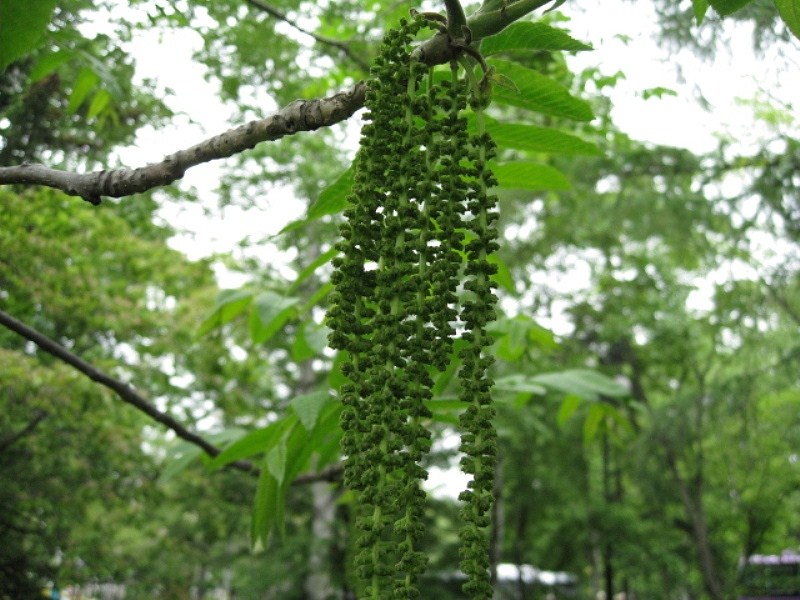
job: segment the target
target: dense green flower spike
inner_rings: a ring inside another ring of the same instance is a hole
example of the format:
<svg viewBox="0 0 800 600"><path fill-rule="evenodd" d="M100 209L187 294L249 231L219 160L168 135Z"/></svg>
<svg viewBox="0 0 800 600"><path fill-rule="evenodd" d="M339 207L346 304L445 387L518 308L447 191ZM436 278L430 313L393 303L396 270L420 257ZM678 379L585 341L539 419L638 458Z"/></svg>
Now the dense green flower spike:
<svg viewBox="0 0 800 600"><path fill-rule="evenodd" d="M420 548L425 497L420 483L428 476L421 464L430 447L431 435L425 425L431 415L425 404L432 396L432 373L445 369L450 361L458 320L462 321L467 348L462 352L462 399L469 404L462 419L464 468L475 477L465 497L462 567L469 577L465 589L472 598L490 599L486 529L491 500L495 434L492 430L488 370L492 360L482 354L490 340L484 326L493 318L492 267L486 260L495 247L493 197L486 194L494 179L485 164L494 149L487 135L469 136L464 112L469 102L477 115L485 103L477 86L459 78L457 64L451 65L451 78L439 82L430 67L412 58L412 37L429 23L419 16L387 34L374 65L366 97L367 109L352 194L341 230L340 257L336 259L330 310L331 346L348 353L344 373L350 381L341 388L345 485L358 493L356 573L361 583L360 596L374 600L419 598L418 580L428 561ZM459 280L464 252L467 256L463 282ZM465 300L458 298L460 284Z"/></svg>

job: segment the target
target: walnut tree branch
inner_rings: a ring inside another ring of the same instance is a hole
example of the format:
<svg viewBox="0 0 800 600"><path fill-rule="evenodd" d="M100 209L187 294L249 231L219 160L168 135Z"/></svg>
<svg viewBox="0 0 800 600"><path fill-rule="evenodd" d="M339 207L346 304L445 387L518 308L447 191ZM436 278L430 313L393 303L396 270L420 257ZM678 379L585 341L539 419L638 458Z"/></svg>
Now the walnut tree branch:
<svg viewBox="0 0 800 600"><path fill-rule="evenodd" d="M260 142L276 140L301 131L311 131L343 121L363 106L366 85L360 81L351 89L322 99L296 100L264 119L251 122L213 137L187 149L181 150L167 156L160 162L134 169L125 168L80 174L53 169L41 165L27 164L10 167L0 167L0 184L29 184L42 185L61 190L69 195L78 196L93 204L99 204L102 196L121 197L143 192L159 186L170 184L181 178L189 168L209 161L228 157L253 147Z"/></svg>
<svg viewBox="0 0 800 600"><path fill-rule="evenodd" d="M121 197L143 192L172 183L181 178L189 168L209 161L228 157L253 147L262 141L273 141L301 131L310 131L344 121L363 106L367 84L361 81L348 90L320 99L294 101L268 117L225 132L189 148L167 156L160 162L135 169L122 168L81 174L68 172L32 164L0 168L0 185L23 184L44 185L84 199L93 204L99 204L103 196ZM553 0L495 0L484 3L482 8L466 20L473 44L483 38L499 32L508 25ZM419 46L415 52L418 59L430 65L443 64L455 58L464 49L454 47L447 32L439 32Z"/></svg>

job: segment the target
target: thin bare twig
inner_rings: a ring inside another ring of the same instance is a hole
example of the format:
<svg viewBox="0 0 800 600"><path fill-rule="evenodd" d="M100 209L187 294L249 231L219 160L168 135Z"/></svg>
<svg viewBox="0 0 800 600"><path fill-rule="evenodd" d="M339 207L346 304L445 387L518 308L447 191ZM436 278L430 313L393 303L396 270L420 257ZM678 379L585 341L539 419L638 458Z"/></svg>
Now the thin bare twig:
<svg viewBox="0 0 800 600"><path fill-rule="evenodd" d="M348 42L320 35L304 28L282 11L260 0L245 0L248 4L264 12L277 19L285 22L298 31L309 36L319 43L337 48L367 74L371 66L363 58L353 51Z"/></svg>
<svg viewBox="0 0 800 600"><path fill-rule="evenodd" d="M200 448L212 458L220 454L221 450L197 434L189 430L171 416L160 411L146 400L132 387L104 373L40 332L28 326L4 312L0 310L0 324L21 336L35 343L38 347L74 368L92 380L114 392L119 398L173 431L178 437ZM302 474L293 480L293 484L303 484L319 481L337 481L340 477L342 469L340 465L333 465L317 473ZM227 464L226 467L258 475L259 469L249 461L239 460ZM35 420L31 428L39 421Z"/></svg>

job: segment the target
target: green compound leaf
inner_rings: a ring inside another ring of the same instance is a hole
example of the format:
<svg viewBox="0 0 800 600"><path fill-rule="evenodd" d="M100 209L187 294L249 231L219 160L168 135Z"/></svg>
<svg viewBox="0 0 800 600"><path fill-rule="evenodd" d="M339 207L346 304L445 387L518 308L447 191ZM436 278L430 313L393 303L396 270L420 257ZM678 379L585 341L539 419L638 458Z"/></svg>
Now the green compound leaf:
<svg viewBox="0 0 800 600"><path fill-rule="evenodd" d="M280 525L283 521L283 517L285 501L285 490L278 483L267 468L263 468L260 474L252 512L251 531L251 537L254 550L261 551L266 547L269 535L276 523Z"/></svg>
<svg viewBox="0 0 800 600"><path fill-rule="evenodd" d="M532 152L539 152L566 155L600 155L601 151L595 144L586 141L573 135L549 128L516 123L507 123L484 117L486 128L499 148L507 148Z"/></svg>
<svg viewBox="0 0 800 600"><path fill-rule="evenodd" d="M46 30L57 0L1 0L0 5L0 71L4 70L9 64L35 48L39 40Z"/></svg>
<svg viewBox="0 0 800 600"><path fill-rule="evenodd" d="M501 52L518 50L579 51L592 50L592 47L573 38L563 30L555 28L540 22L517 22L510 25L499 33L484 39L481 43L480 50L483 55L487 56Z"/></svg>
<svg viewBox="0 0 800 600"><path fill-rule="evenodd" d="M253 309L250 315L250 332L252 341L257 344L264 343L280 330L289 318L294 315L294 307L300 301L294 297L286 297L271 291L267 291L260 294L255 298Z"/></svg>
<svg viewBox="0 0 800 600"><path fill-rule="evenodd" d="M741 9L752 2L754 0L709 0L710 5L722 16L727 16Z"/></svg>
<svg viewBox="0 0 800 600"><path fill-rule="evenodd" d="M775 0L776 7L780 16L790 31L793 33L796 38L800 39L800 2L797 0Z"/></svg>
<svg viewBox="0 0 800 600"><path fill-rule="evenodd" d="M569 181L561 171L546 165L522 161L517 161L500 164L492 165L491 169L499 181L499 187L509 189L536 190L566 190L571 187Z"/></svg>
<svg viewBox="0 0 800 600"><path fill-rule="evenodd" d="M335 214L340 212L345 208L349 194L353 184L354 168L351 166L339 176L336 180L323 190L316 202L310 206L306 220L314 220L326 215Z"/></svg>
<svg viewBox="0 0 800 600"><path fill-rule="evenodd" d="M492 59L488 63L495 67L498 72L512 80L519 91L515 92L507 87L495 86L492 91L492 97L493 101L514 106L548 115L580 121L589 121L593 119L594 115L590 106L586 101L576 98L570 94L568 90L552 79L533 70L511 61L496 59Z"/></svg>
<svg viewBox="0 0 800 600"><path fill-rule="evenodd" d="M286 431L294 427L298 421L298 416L291 414L285 417L275 421L263 428L248 433L227 447L208 464L209 468L216 469L235 461L268 451L281 439Z"/></svg>

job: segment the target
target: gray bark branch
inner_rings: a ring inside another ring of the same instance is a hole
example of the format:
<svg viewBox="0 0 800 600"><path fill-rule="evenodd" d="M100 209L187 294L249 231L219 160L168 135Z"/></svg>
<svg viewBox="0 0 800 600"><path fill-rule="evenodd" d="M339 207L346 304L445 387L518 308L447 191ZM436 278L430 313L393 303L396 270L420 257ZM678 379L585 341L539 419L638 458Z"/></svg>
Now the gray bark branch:
<svg viewBox="0 0 800 600"><path fill-rule="evenodd" d="M49 168L42 165L26 164L10 167L0 167L0 185L17 184L42 185L60 190L69 195L78 196L95 205L99 204L103 196L122 197L147 191L153 188L170 184L181 178L189 168L207 162L232 156L265 141L273 141L301 131L311 131L343 121L363 106L366 84L361 81L349 90L320 99L296 100L265 119L251 122L213 137L187 149L181 150L167 156L160 162L133 169L124 168L80 174Z"/></svg>

